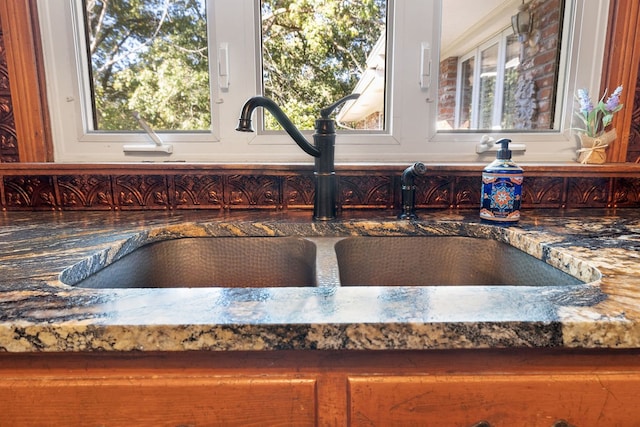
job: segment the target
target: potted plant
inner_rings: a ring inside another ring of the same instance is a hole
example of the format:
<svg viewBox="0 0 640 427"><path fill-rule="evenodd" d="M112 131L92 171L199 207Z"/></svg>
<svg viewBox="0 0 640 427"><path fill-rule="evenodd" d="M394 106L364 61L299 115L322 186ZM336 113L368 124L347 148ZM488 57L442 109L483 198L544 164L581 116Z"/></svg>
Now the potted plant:
<svg viewBox="0 0 640 427"><path fill-rule="evenodd" d="M581 145L581 148L577 151L578 155L578 162L585 164L601 164L606 162L606 149L616 138L616 132L615 128L607 130L607 127L611 124L614 114L623 108L623 104L620 103L620 96L623 89L622 85L617 87L613 93L605 100L606 92L595 106L586 89L579 89L577 92L577 98L580 107L576 114L584 124L584 127L578 128Z"/></svg>

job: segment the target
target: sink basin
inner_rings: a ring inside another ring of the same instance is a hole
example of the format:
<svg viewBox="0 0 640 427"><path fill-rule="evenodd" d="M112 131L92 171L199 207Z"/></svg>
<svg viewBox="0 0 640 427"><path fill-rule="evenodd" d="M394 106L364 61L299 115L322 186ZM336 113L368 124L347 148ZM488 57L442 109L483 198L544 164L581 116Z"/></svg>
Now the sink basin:
<svg viewBox="0 0 640 427"><path fill-rule="evenodd" d="M229 288L339 286L452 286L465 285L488 286L539 286L578 285L586 283L512 246L495 240L461 236L308 237L293 236L289 237L184 237L159 241L136 247L136 239L122 247L115 247L96 254L66 269L59 277L64 284L84 288L161 288L222 287Z"/></svg>
<svg viewBox="0 0 640 427"><path fill-rule="evenodd" d="M570 275L510 245L493 240L456 236L411 236L409 237L350 237L336 243L335 248L338 262L340 281L343 286L366 285L390 286L475 285L504 285L527 286L558 285L575 285L585 283Z"/></svg>
<svg viewBox="0 0 640 427"><path fill-rule="evenodd" d="M86 288L148 288L203 287L272 287L295 286L316 286L315 269L316 249L313 243L303 238L289 237L274 238L268 237L190 237L156 242L142 246L85 278L73 280L87 270L87 264L78 263L63 273L60 278L66 284Z"/></svg>

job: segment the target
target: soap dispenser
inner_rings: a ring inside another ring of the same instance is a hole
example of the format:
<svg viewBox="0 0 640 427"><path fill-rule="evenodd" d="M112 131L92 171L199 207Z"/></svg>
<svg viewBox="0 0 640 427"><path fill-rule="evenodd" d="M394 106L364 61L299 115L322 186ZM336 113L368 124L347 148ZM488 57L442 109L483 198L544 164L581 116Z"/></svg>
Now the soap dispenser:
<svg viewBox="0 0 640 427"><path fill-rule="evenodd" d="M519 220L522 195L523 170L511 160L512 153L509 149L510 139L501 139L495 143L500 144L501 148L497 153L496 159L483 170L482 177L482 185L480 217L482 221L498 224L507 225L515 224Z"/></svg>

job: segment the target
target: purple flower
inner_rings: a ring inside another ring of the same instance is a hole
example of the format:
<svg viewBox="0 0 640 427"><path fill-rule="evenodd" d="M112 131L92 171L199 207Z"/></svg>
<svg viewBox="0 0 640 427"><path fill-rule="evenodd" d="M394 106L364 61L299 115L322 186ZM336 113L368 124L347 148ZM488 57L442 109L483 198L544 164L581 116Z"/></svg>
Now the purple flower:
<svg viewBox="0 0 640 427"><path fill-rule="evenodd" d="M617 109L620 104L620 96L623 88L622 85L620 87L619 85L607 100L605 104L605 107L606 111L611 112Z"/></svg>
<svg viewBox="0 0 640 427"><path fill-rule="evenodd" d="M583 124L583 128L574 128L582 131L587 136L595 137L604 133L607 127L611 125L614 115L624 107L620 102L620 97L623 90L623 85L617 87L613 93L605 101L606 93L599 99L596 105L594 105L588 93L587 89L577 89L576 96L580 108L576 112L576 116Z"/></svg>
<svg viewBox="0 0 640 427"><path fill-rule="evenodd" d="M580 105L580 110L585 116L589 114L594 108L593 104L586 89L578 89L577 93L577 97L579 101Z"/></svg>

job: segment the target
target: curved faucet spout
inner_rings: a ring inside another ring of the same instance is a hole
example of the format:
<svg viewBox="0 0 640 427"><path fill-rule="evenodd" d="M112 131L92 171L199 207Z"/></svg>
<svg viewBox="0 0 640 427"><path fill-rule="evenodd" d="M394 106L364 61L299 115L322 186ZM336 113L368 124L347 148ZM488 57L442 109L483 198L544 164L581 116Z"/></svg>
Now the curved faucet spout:
<svg viewBox="0 0 640 427"><path fill-rule="evenodd" d="M297 144L300 148L308 154L314 157L320 157L321 151L308 142L299 130L295 126L277 104L269 98L262 96L256 96L249 99L242 108L242 112L239 120L239 124L236 130L246 132L253 132L251 117L254 110L258 107L262 107L269 111L282 127Z"/></svg>

